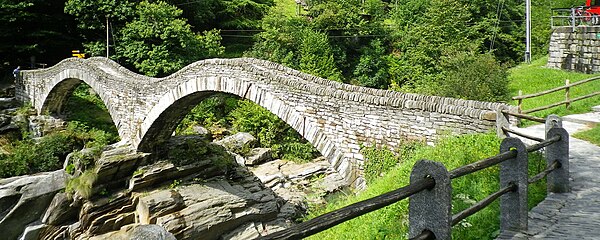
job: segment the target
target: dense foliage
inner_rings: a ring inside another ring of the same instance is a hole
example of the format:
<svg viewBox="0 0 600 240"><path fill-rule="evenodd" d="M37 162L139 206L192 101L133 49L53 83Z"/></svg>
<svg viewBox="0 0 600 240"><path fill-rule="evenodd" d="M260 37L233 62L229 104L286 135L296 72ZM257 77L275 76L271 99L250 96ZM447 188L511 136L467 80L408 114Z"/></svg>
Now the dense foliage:
<svg viewBox="0 0 600 240"><path fill-rule="evenodd" d="M317 154L316 149L299 135L295 130L276 116L267 110L252 102L228 95L215 95L204 100L191 111L181 122L176 131L179 134L194 133L190 131L195 125L202 125L213 131L213 135L223 128L227 128L231 129L235 132L247 132L256 137L261 147L267 147L272 148L274 157L298 161L303 161L312 160Z"/></svg>
<svg viewBox="0 0 600 240"><path fill-rule="evenodd" d="M118 133L104 105L97 95L90 93L90 87L82 83L68 99L66 107L67 111L67 129L51 133L39 139L32 139L27 131L23 134L24 138L18 141L12 142L7 148L8 154L0 154L0 178L36 173L46 171L50 171L59 169L63 167L63 163L69 153L79 150L83 148L99 149L108 144L118 141Z"/></svg>

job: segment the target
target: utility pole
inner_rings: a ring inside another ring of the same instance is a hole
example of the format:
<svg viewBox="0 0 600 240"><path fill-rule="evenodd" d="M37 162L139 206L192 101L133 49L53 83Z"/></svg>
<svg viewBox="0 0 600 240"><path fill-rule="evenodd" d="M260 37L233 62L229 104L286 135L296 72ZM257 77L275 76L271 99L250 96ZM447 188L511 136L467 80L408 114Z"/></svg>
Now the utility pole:
<svg viewBox="0 0 600 240"><path fill-rule="evenodd" d="M106 58L109 58L109 19L107 15L106 18Z"/></svg>
<svg viewBox="0 0 600 240"><path fill-rule="evenodd" d="M526 8L525 12L526 16L526 43L525 58L525 62L530 63L531 61L531 0L525 0L526 2Z"/></svg>

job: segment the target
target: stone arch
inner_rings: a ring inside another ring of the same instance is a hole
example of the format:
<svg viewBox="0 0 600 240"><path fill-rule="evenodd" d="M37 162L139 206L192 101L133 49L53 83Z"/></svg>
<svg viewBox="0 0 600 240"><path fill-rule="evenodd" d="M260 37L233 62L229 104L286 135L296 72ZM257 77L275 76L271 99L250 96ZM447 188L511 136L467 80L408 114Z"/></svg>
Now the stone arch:
<svg viewBox="0 0 600 240"><path fill-rule="evenodd" d="M220 77L212 76L192 79L182 83L161 96L157 104L151 109L142 123L137 127L138 131L132 141L139 151L152 151L160 142L169 138L178 124L192 108L204 99L218 92L232 94L252 101L274 114L293 128L310 143L331 163L332 167L344 175L345 179L350 181L355 180L355 174L352 170L350 159L346 159L334 143L324 134L323 130L313 122L307 121L303 115L267 89L262 88L257 84L236 77Z"/></svg>
<svg viewBox="0 0 600 240"><path fill-rule="evenodd" d="M61 72L58 76L47 83L46 86L47 92L40 97L39 106L34 106L38 112L38 114L47 113L61 113L68 98L79 84L84 83L91 87L98 95L107 109L113 123L119 132L120 137L122 138L118 122L115 117L117 115L109 100L111 98L105 94L102 87L94 80L96 77L86 73L82 70L68 69Z"/></svg>

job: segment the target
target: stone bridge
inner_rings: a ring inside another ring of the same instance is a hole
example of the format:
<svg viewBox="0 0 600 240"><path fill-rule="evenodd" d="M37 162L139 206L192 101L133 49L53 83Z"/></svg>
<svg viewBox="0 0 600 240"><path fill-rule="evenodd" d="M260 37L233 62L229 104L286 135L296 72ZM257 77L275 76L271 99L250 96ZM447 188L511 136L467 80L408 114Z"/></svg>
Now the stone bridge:
<svg viewBox="0 0 600 240"><path fill-rule="evenodd" d="M249 58L227 59L213 59L196 62L167 77L161 78L151 78L134 73L106 58L95 58L85 59L69 58L48 69L23 71L17 82L16 93L18 101L30 103L39 114L60 113L68 96L78 83L85 82L96 92L105 104L122 140L140 151L151 151L159 144L170 137L178 124L189 111L202 100L216 92L228 93L250 100L272 112L296 130L322 153L336 170L344 176L348 183L359 187L363 185L361 174L364 159L359 150L362 145L374 145L396 149L405 139L418 139L431 143L441 135L483 132L495 128L496 110L507 106L501 103L481 102L380 90L344 84L308 75L272 62Z"/></svg>

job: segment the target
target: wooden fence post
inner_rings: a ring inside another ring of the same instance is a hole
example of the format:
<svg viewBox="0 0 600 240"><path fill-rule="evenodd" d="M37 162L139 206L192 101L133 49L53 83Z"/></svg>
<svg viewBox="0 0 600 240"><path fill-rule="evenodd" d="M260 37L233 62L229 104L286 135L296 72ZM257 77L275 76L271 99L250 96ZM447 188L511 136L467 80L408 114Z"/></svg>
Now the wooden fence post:
<svg viewBox="0 0 600 240"><path fill-rule="evenodd" d="M522 105L523 99L518 99L518 113L522 113ZM522 96L522 90L519 90L518 92L518 96Z"/></svg>
<svg viewBox="0 0 600 240"><path fill-rule="evenodd" d="M570 96L569 98L570 93L570 89L571 88L567 87L565 89L565 105L566 109L569 109L570 105ZM565 82L565 86L568 86L570 83L569 79L566 79Z"/></svg>
<svg viewBox="0 0 600 240"><path fill-rule="evenodd" d="M501 233L507 230L518 232L527 230L528 220L528 207L527 202L528 196L528 155L526 147L520 139L516 138L505 138L502 142L500 148L500 152L508 151L513 149L517 151L517 157L505 161L500 164L500 187L501 189L513 184L518 188L514 191L503 195L500 200L501 224Z"/></svg>
<svg viewBox="0 0 600 240"><path fill-rule="evenodd" d="M444 240L451 239L451 223L452 219L451 206L451 182L449 173L443 164L437 162L425 160L421 160L415 164L411 173L410 180L411 184L416 181L426 178L433 178L435 181L435 185L432 189L424 190L411 196L409 200L409 238L413 238L427 230L431 231L435 235L436 239Z"/></svg>
<svg viewBox="0 0 600 240"><path fill-rule="evenodd" d="M570 191L569 176L569 135L566 130L557 124L552 126L546 134L546 139L559 135L561 138L559 141L547 146L545 150L547 163L548 166L555 161L559 162L561 166L548 174L547 179L547 192L564 193Z"/></svg>

